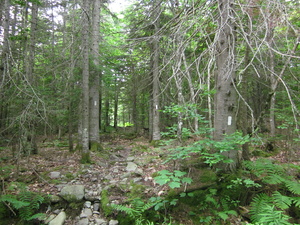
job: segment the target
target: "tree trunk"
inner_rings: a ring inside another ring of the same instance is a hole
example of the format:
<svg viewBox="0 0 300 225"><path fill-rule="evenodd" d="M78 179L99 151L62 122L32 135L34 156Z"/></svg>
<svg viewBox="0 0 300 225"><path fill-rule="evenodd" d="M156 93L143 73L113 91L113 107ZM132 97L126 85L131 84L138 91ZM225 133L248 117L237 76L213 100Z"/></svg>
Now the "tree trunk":
<svg viewBox="0 0 300 225"><path fill-rule="evenodd" d="M159 17L160 11L159 2L157 5L156 1L153 6L154 10L153 19L155 20L154 25L154 30L152 50L153 55L152 76L152 129L152 138L150 138L154 141L160 140L161 136L160 135L160 116L159 109L160 111L159 90L159 37L157 33L159 30Z"/></svg>
<svg viewBox="0 0 300 225"><path fill-rule="evenodd" d="M99 106L100 104L99 99L100 79L101 73L99 69L99 53L100 31L100 14L101 0L93 0L93 5L92 30L91 35L92 33L92 47L91 51L93 62L93 66L91 70L91 76L90 99L90 125L89 123L90 129L90 138L89 136L91 148L93 150L100 150L99 122L100 118L99 112L100 112Z"/></svg>
<svg viewBox="0 0 300 225"><path fill-rule="evenodd" d="M82 19L83 23L82 34L82 58L83 56L82 63L83 66L82 71L82 126L82 155L81 159L82 163L86 163L90 162L89 143L89 19L88 21L89 15L88 16L89 10L89 1L83 1L83 6Z"/></svg>
<svg viewBox="0 0 300 225"><path fill-rule="evenodd" d="M231 19L232 15L231 13L232 9L231 8L232 0L219 0L219 9L218 32L216 36L217 40L217 53L216 57L217 65L216 90L215 99L214 136L214 140L219 141L223 140L225 135L233 134L236 130L236 110L237 94L235 88L235 41L234 28ZM230 150L223 153L226 158L233 160L233 162L229 164L220 164L220 169L227 171L234 171L239 163L238 152L235 148L234 150Z"/></svg>

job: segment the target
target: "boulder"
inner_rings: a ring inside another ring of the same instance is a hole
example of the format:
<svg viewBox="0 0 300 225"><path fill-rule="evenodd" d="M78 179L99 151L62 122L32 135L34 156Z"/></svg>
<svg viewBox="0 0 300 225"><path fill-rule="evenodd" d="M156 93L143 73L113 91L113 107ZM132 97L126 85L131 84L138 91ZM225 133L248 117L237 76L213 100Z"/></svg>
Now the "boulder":
<svg viewBox="0 0 300 225"><path fill-rule="evenodd" d="M63 187L59 195L67 201L70 202L78 202L84 199L85 190L84 185L69 185L64 187Z"/></svg>
<svg viewBox="0 0 300 225"><path fill-rule="evenodd" d="M59 213L54 219L49 222L49 225L63 225L66 219L66 215L64 211L63 211Z"/></svg>
<svg viewBox="0 0 300 225"><path fill-rule="evenodd" d="M136 166L138 165L132 162L128 162L127 164L126 171L128 172L132 172L136 170L138 166Z"/></svg>

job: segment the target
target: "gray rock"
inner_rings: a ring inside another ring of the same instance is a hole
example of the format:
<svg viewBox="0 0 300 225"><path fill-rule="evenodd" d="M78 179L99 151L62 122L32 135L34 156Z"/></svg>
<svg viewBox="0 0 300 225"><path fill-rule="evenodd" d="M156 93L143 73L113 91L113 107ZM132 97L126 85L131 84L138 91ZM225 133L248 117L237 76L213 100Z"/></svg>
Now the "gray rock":
<svg viewBox="0 0 300 225"><path fill-rule="evenodd" d="M82 212L79 217L81 219L89 217L84 213Z"/></svg>
<svg viewBox="0 0 300 225"><path fill-rule="evenodd" d="M63 225L66 219L66 216L65 211L64 213L63 211L59 213L54 219L49 222L49 225Z"/></svg>
<svg viewBox="0 0 300 225"><path fill-rule="evenodd" d="M118 225L118 221L116 220L110 220L109 223L109 225Z"/></svg>
<svg viewBox="0 0 300 225"><path fill-rule="evenodd" d="M83 218L79 220L76 225L89 225L89 221L88 218Z"/></svg>
<svg viewBox="0 0 300 225"><path fill-rule="evenodd" d="M86 191L85 195L85 199L92 202L93 201L100 200L101 198L101 193L102 189L99 189L99 191L95 191L89 190L91 191Z"/></svg>
<svg viewBox="0 0 300 225"><path fill-rule="evenodd" d="M50 198L50 202L53 203L57 203L61 201L61 198L59 196L55 195L50 195L49 198Z"/></svg>
<svg viewBox="0 0 300 225"><path fill-rule="evenodd" d="M57 216L53 214L51 214L44 222L44 224L47 224L51 221Z"/></svg>
<svg viewBox="0 0 300 225"><path fill-rule="evenodd" d="M100 207L100 203L99 202L95 202L93 206L93 210L95 211L99 211Z"/></svg>
<svg viewBox="0 0 300 225"><path fill-rule="evenodd" d="M126 161L130 162L134 161L135 157L134 156L130 156L128 157L127 157Z"/></svg>
<svg viewBox="0 0 300 225"><path fill-rule="evenodd" d="M135 171L137 168L138 167L137 164L136 164L132 162L128 162L127 164L126 171L129 172Z"/></svg>
<svg viewBox="0 0 300 225"><path fill-rule="evenodd" d="M90 201L86 201L84 204L84 207L89 208L91 208L92 203Z"/></svg>
<svg viewBox="0 0 300 225"><path fill-rule="evenodd" d="M76 202L81 201L84 197L84 186L82 185L70 185L63 187L59 195L67 201L70 202Z"/></svg>
<svg viewBox="0 0 300 225"><path fill-rule="evenodd" d="M55 179L60 178L61 174L61 173L57 171L52 171L54 172L50 172L50 177L51 179Z"/></svg>
<svg viewBox="0 0 300 225"><path fill-rule="evenodd" d="M97 225L107 225L107 221L103 219L96 218L95 221Z"/></svg>
<svg viewBox="0 0 300 225"><path fill-rule="evenodd" d="M91 215L93 214L91 209L89 208L84 208L82 211L83 214L87 215L87 217L93 216Z"/></svg>

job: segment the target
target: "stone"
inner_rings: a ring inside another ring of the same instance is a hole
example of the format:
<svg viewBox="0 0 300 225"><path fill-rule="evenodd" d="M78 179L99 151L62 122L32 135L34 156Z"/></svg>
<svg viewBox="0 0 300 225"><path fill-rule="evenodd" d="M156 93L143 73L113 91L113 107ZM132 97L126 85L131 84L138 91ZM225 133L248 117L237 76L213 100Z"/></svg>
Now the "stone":
<svg viewBox="0 0 300 225"><path fill-rule="evenodd" d="M134 156L130 156L128 157L127 157L126 161L130 162L134 161L135 157Z"/></svg>
<svg viewBox="0 0 300 225"><path fill-rule="evenodd" d="M97 225L107 225L107 221L103 219L99 218L101 219L97 218L96 217L95 221Z"/></svg>
<svg viewBox="0 0 300 225"><path fill-rule="evenodd" d="M118 225L118 221L116 220L110 220L109 223L109 225Z"/></svg>
<svg viewBox="0 0 300 225"><path fill-rule="evenodd" d="M47 224L51 221L57 216L53 214L52 214L45 220L44 219L44 224Z"/></svg>
<svg viewBox="0 0 300 225"><path fill-rule="evenodd" d="M83 218L79 220L76 225L89 225L89 221L88 218Z"/></svg>
<svg viewBox="0 0 300 225"><path fill-rule="evenodd" d="M49 222L49 225L63 225L66 219L66 215L64 211L63 211L59 213L54 219Z"/></svg>
<svg viewBox="0 0 300 225"><path fill-rule="evenodd" d="M94 191L90 190L85 192L85 199L92 202L98 200L102 199L101 198L101 193L102 189L99 189L99 191Z"/></svg>
<svg viewBox="0 0 300 225"><path fill-rule="evenodd" d="M86 201L84 204L84 207L89 208L91 208L92 203L90 201Z"/></svg>
<svg viewBox="0 0 300 225"><path fill-rule="evenodd" d="M89 208L84 208L82 211L82 213L86 215L88 217L92 216L92 214L93 214L91 209Z"/></svg>
<svg viewBox="0 0 300 225"><path fill-rule="evenodd" d="M128 162L127 164L126 171L128 172L132 172L136 170L138 166L136 166L138 165L132 162Z"/></svg>
<svg viewBox="0 0 300 225"><path fill-rule="evenodd" d="M54 172L50 172L50 177L51 179L55 179L60 178L61 174L61 173L57 171L52 171Z"/></svg>
<svg viewBox="0 0 300 225"><path fill-rule="evenodd" d="M83 185L69 185L64 187L63 187L59 195L67 201L70 202L78 202L84 199L85 189Z"/></svg>
<svg viewBox="0 0 300 225"><path fill-rule="evenodd" d="M59 196L55 195L50 195L49 198L51 203L57 203L61 201L61 198Z"/></svg>
<svg viewBox="0 0 300 225"><path fill-rule="evenodd" d="M93 206L93 210L95 211L99 211L100 207L100 203L99 202L95 202Z"/></svg>

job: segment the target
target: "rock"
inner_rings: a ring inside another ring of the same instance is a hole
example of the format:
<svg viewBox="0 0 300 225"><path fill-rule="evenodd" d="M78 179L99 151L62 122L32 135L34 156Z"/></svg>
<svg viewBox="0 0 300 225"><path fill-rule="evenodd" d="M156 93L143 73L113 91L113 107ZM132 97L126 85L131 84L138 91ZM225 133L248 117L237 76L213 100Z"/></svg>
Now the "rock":
<svg viewBox="0 0 300 225"><path fill-rule="evenodd" d="M61 201L61 198L59 196L55 195L50 195L49 198L51 203L57 203Z"/></svg>
<svg viewBox="0 0 300 225"><path fill-rule="evenodd" d="M97 225L107 225L107 221L103 220L105 219L100 219L96 218L95 221Z"/></svg>
<svg viewBox="0 0 300 225"><path fill-rule="evenodd" d="M82 212L79 216L80 219L89 217L84 213Z"/></svg>
<svg viewBox="0 0 300 225"><path fill-rule="evenodd" d="M130 156L128 157L127 157L126 161L130 162L134 161L135 157L134 156Z"/></svg>
<svg viewBox="0 0 300 225"><path fill-rule="evenodd" d="M60 209L57 209L52 212L57 215L62 211Z"/></svg>
<svg viewBox="0 0 300 225"><path fill-rule="evenodd" d="M81 201L84 197L85 192L84 191L84 186L82 185L70 185L63 187L59 195L67 201L70 202L76 202Z"/></svg>
<svg viewBox="0 0 300 225"><path fill-rule="evenodd" d="M51 221L57 216L53 214L52 214L45 220L44 219L44 224L47 224Z"/></svg>
<svg viewBox="0 0 300 225"><path fill-rule="evenodd" d="M138 183L142 181L144 179L139 177L137 178L133 178L133 181L134 183Z"/></svg>
<svg viewBox="0 0 300 225"><path fill-rule="evenodd" d="M131 176L131 172L127 172L127 173L122 174L120 178L122 179L127 178Z"/></svg>
<svg viewBox="0 0 300 225"><path fill-rule="evenodd" d="M63 225L66 219L66 215L64 211L63 211L59 213L54 219L49 222L49 225Z"/></svg>
<svg viewBox="0 0 300 225"><path fill-rule="evenodd" d="M109 223L109 225L118 225L118 221L116 220L110 220Z"/></svg>
<svg viewBox="0 0 300 225"><path fill-rule="evenodd" d="M89 221L88 218L83 218L79 220L76 225L89 225Z"/></svg>
<svg viewBox="0 0 300 225"><path fill-rule="evenodd" d="M84 214L88 217L92 216L92 214L93 214L91 209L89 208L85 208L82 210L82 214Z"/></svg>
<svg viewBox="0 0 300 225"><path fill-rule="evenodd" d="M84 207L89 208L91 208L92 203L90 201L86 201L84 204Z"/></svg>
<svg viewBox="0 0 300 225"><path fill-rule="evenodd" d="M50 172L50 177L51 179L55 179L60 178L61 174L61 173L57 171L52 171L54 172Z"/></svg>
<svg viewBox="0 0 300 225"><path fill-rule="evenodd" d="M95 211L99 211L100 207L100 203L99 202L95 202L93 206L93 210Z"/></svg>
<svg viewBox="0 0 300 225"><path fill-rule="evenodd" d="M126 170L127 172L131 172L136 170L138 166L134 163L132 162L128 162L127 165Z"/></svg>
<svg viewBox="0 0 300 225"><path fill-rule="evenodd" d="M85 192L85 196L84 196L86 200L91 201L101 200L101 193L102 189L99 189L99 191L94 191L90 190Z"/></svg>

